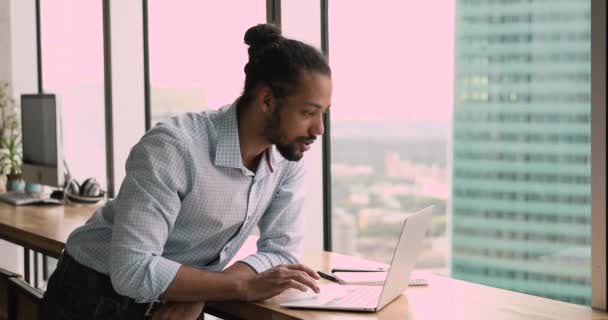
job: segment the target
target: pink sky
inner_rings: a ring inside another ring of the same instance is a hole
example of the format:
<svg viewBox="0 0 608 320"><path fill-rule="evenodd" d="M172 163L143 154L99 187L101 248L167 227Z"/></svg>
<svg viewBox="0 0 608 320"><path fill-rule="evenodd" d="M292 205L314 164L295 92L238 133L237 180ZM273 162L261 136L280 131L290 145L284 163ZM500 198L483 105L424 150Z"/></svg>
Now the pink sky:
<svg viewBox="0 0 608 320"><path fill-rule="evenodd" d="M103 47L102 6L101 1L54 0L54 1L41 1L41 16L43 67L43 81L46 87L72 86L81 83L96 83L103 82Z"/></svg>
<svg viewBox="0 0 608 320"><path fill-rule="evenodd" d="M175 2L149 1L149 26L150 74L152 86L201 86L207 89L207 101L210 108L218 108L233 101L241 92L244 80L243 68L247 61L247 47L243 41L245 31L252 26L266 21L266 0L241 1L182 1L178 7Z"/></svg>
<svg viewBox="0 0 608 320"><path fill-rule="evenodd" d="M447 119L451 118L453 94L453 57L454 5L453 1L395 1L374 2L375 8L370 7L371 2L361 1L329 1L329 40L330 62L332 68L334 89L332 112L332 119Z"/></svg>
<svg viewBox="0 0 608 320"><path fill-rule="evenodd" d="M332 68L334 88L332 115L333 119L450 119L452 111L453 69L454 2L441 1L441 7L434 1L385 1L372 8L370 2L348 1L330 1L329 13L330 47L330 63ZM265 0L205 2L192 0L179 2L149 1L150 74L152 87L194 86L206 88L208 106L213 109L229 103L241 93L244 79L243 68L247 60L246 46L243 42L243 34L248 27L265 21ZM103 66L99 64L103 59L101 4L97 2L62 0L52 5L42 5L43 16L69 16L65 19L43 20L44 82L56 86L103 81Z"/></svg>

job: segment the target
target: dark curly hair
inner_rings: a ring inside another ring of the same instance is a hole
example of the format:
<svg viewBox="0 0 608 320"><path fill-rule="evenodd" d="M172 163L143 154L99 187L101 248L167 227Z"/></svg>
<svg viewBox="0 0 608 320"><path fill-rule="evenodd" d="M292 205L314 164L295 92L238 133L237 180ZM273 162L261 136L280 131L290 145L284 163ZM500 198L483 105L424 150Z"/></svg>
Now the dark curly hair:
<svg viewBox="0 0 608 320"><path fill-rule="evenodd" d="M326 59L323 54L313 47L299 41L283 37L280 30L272 24L260 24L247 30L244 37L244 41L248 46L249 61L244 68L246 76L244 89L240 100L244 103L250 102L253 97L253 90L260 85L266 85L270 87L275 97L281 99L293 94L298 84L302 71L312 71L331 76L331 71Z"/></svg>

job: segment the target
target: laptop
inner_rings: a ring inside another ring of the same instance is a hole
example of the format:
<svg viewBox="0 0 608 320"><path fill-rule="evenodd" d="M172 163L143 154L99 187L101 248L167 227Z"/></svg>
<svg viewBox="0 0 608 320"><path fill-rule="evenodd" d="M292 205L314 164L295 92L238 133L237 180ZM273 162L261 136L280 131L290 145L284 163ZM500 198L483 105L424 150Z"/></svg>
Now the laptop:
<svg viewBox="0 0 608 320"><path fill-rule="evenodd" d="M429 206L413 214L407 216L403 224L398 243L393 256L387 276L383 286L332 285L320 285L321 292L317 294L308 294L296 295L279 303L280 306L289 308L331 310L377 312L401 295L408 286L409 278L422 247L423 240L431 222L433 206Z"/></svg>

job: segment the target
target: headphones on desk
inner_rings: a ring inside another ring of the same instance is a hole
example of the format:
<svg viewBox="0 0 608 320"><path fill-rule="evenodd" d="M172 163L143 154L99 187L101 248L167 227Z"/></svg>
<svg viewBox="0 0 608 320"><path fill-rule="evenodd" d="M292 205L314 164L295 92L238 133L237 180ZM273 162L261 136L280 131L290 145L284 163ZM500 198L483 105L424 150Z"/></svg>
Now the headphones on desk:
<svg viewBox="0 0 608 320"><path fill-rule="evenodd" d="M64 201L74 202L75 203L92 204L96 203L104 198L105 194L97 180L93 178L89 178L85 180L82 184L79 184L77 180L69 178L67 182L64 189Z"/></svg>

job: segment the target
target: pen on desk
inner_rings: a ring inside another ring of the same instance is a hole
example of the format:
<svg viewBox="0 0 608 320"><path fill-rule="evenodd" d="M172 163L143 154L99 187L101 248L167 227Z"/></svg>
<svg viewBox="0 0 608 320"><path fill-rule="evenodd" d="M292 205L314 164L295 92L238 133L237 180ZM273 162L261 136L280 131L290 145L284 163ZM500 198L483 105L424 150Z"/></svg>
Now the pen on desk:
<svg viewBox="0 0 608 320"><path fill-rule="evenodd" d="M318 275L323 278L339 283L339 280L334 276L327 273L321 271L317 271Z"/></svg>

